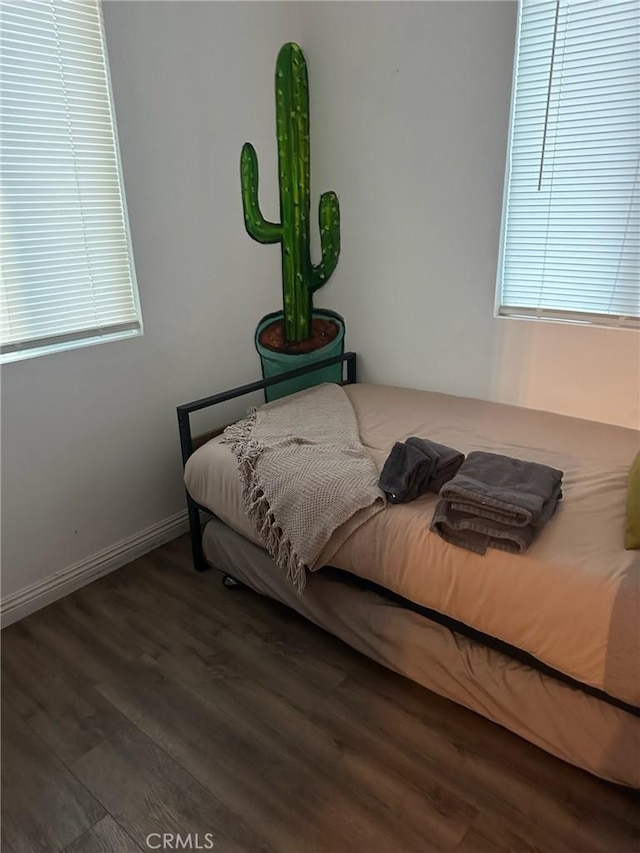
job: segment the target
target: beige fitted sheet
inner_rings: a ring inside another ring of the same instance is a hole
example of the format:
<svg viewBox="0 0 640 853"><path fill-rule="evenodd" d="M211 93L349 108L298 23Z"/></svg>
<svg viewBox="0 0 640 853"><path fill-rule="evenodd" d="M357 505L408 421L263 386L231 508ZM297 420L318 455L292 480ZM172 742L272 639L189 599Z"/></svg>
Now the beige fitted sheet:
<svg viewBox="0 0 640 853"><path fill-rule="evenodd" d="M556 756L607 780L640 788L640 719L570 686L398 606L372 592L351 587L317 571L309 580L304 595L300 597L265 551L245 539L215 518L204 528L204 549L209 562L264 595L280 601L374 660L501 725Z"/></svg>
<svg viewBox="0 0 640 853"><path fill-rule="evenodd" d="M358 417L361 439L380 469L394 442L415 435L433 439L464 451L487 450L545 463L564 471L563 498L556 514L527 553L516 555L492 549L482 556L450 544L428 530L437 496L426 496L410 504L390 505L355 532L336 553L331 564L374 582L414 602L444 614L529 653L555 669L633 705L640 705L640 553L624 551L625 506L628 471L640 443L640 432L539 411L435 393L375 385L359 384L345 387ZM192 496L240 534L261 545L244 512L235 461L227 445L216 439L200 448L188 461L184 480Z"/></svg>

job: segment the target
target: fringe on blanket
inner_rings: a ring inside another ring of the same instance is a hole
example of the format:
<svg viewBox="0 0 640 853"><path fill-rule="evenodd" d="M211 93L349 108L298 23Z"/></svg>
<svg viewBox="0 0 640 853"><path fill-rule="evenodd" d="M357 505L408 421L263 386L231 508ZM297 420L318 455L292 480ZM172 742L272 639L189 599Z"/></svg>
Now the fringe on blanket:
<svg viewBox="0 0 640 853"><path fill-rule="evenodd" d="M306 583L306 566L302 563L293 549L291 541L283 536L283 532L277 523L268 501L264 494L255 469L255 463L264 450L264 445L252 437L257 415L257 407L251 407L248 417L226 428L224 432L223 442L229 444L237 462L242 484L242 495L247 515L252 520L270 555L279 567L286 570L288 580L292 582L301 596Z"/></svg>

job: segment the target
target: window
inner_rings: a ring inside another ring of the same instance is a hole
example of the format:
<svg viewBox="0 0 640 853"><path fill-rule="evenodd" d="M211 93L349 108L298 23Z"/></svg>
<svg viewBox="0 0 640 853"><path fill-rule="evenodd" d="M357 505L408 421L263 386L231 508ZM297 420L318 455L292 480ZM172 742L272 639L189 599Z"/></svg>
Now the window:
<svg viewBox="0 0 640 853"><path fill-rule="evenodd" d="M633 327L640 326L640 209L638 193L640 149L640 7L637 0L520 0L519 22L497 298L497 314Z"/></svg>
<svg viewBox="0 0 640 853"><path fill-rule="evenodd" d="M1 160L0 255L1 361L8 361L142 333L142 325L122 182L99 0L1 0L0 129Z"/></svg>

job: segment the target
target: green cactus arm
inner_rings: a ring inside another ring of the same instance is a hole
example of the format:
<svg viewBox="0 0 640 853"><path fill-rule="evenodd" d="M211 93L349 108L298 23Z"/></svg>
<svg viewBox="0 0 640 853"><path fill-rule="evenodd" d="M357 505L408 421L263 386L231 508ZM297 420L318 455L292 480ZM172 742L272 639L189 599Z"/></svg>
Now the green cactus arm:
<svg viewBox="0 0 640 853"><path fill-rule="evenodd" d="M280 224L267 221L263 216L260 210L258 196L258 164L257 157L254 147L249 143L245 143L242 149L241 158L241 176L243 211L246 230L252 238L263 244L280 242L282 238L282 228Z"/></svg>
<svg viewBox="0 0 640 853"><path fill-rule="evenodd" d="M319 217L322 258L320 264L311 266L311 274L309 286L312 293L326 283L336 268L340 252L340 214L338 198L334 192L327 192L322 194L319 207Z"/></svg>

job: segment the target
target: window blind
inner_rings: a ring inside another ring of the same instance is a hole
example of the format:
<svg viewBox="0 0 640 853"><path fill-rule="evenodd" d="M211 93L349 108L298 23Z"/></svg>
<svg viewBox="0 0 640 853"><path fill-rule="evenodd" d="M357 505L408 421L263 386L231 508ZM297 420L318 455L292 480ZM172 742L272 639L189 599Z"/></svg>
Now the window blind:
<svg viewBox="0 0 640 853"><path fill-rule="evenodd" d="M1 357L3 361L141 332L141 319L123 190L99 0L2 0L0 7L0 167Z"/></svg>
<svg viewBox="0 0 640 853"><path fill-rule="evenodd" d="M499 315L536 316L602 324L637 326L640 315L640 207L638 194L640 150L640 3L636 0L520 0L517 47L497 298Z"/></svg>

